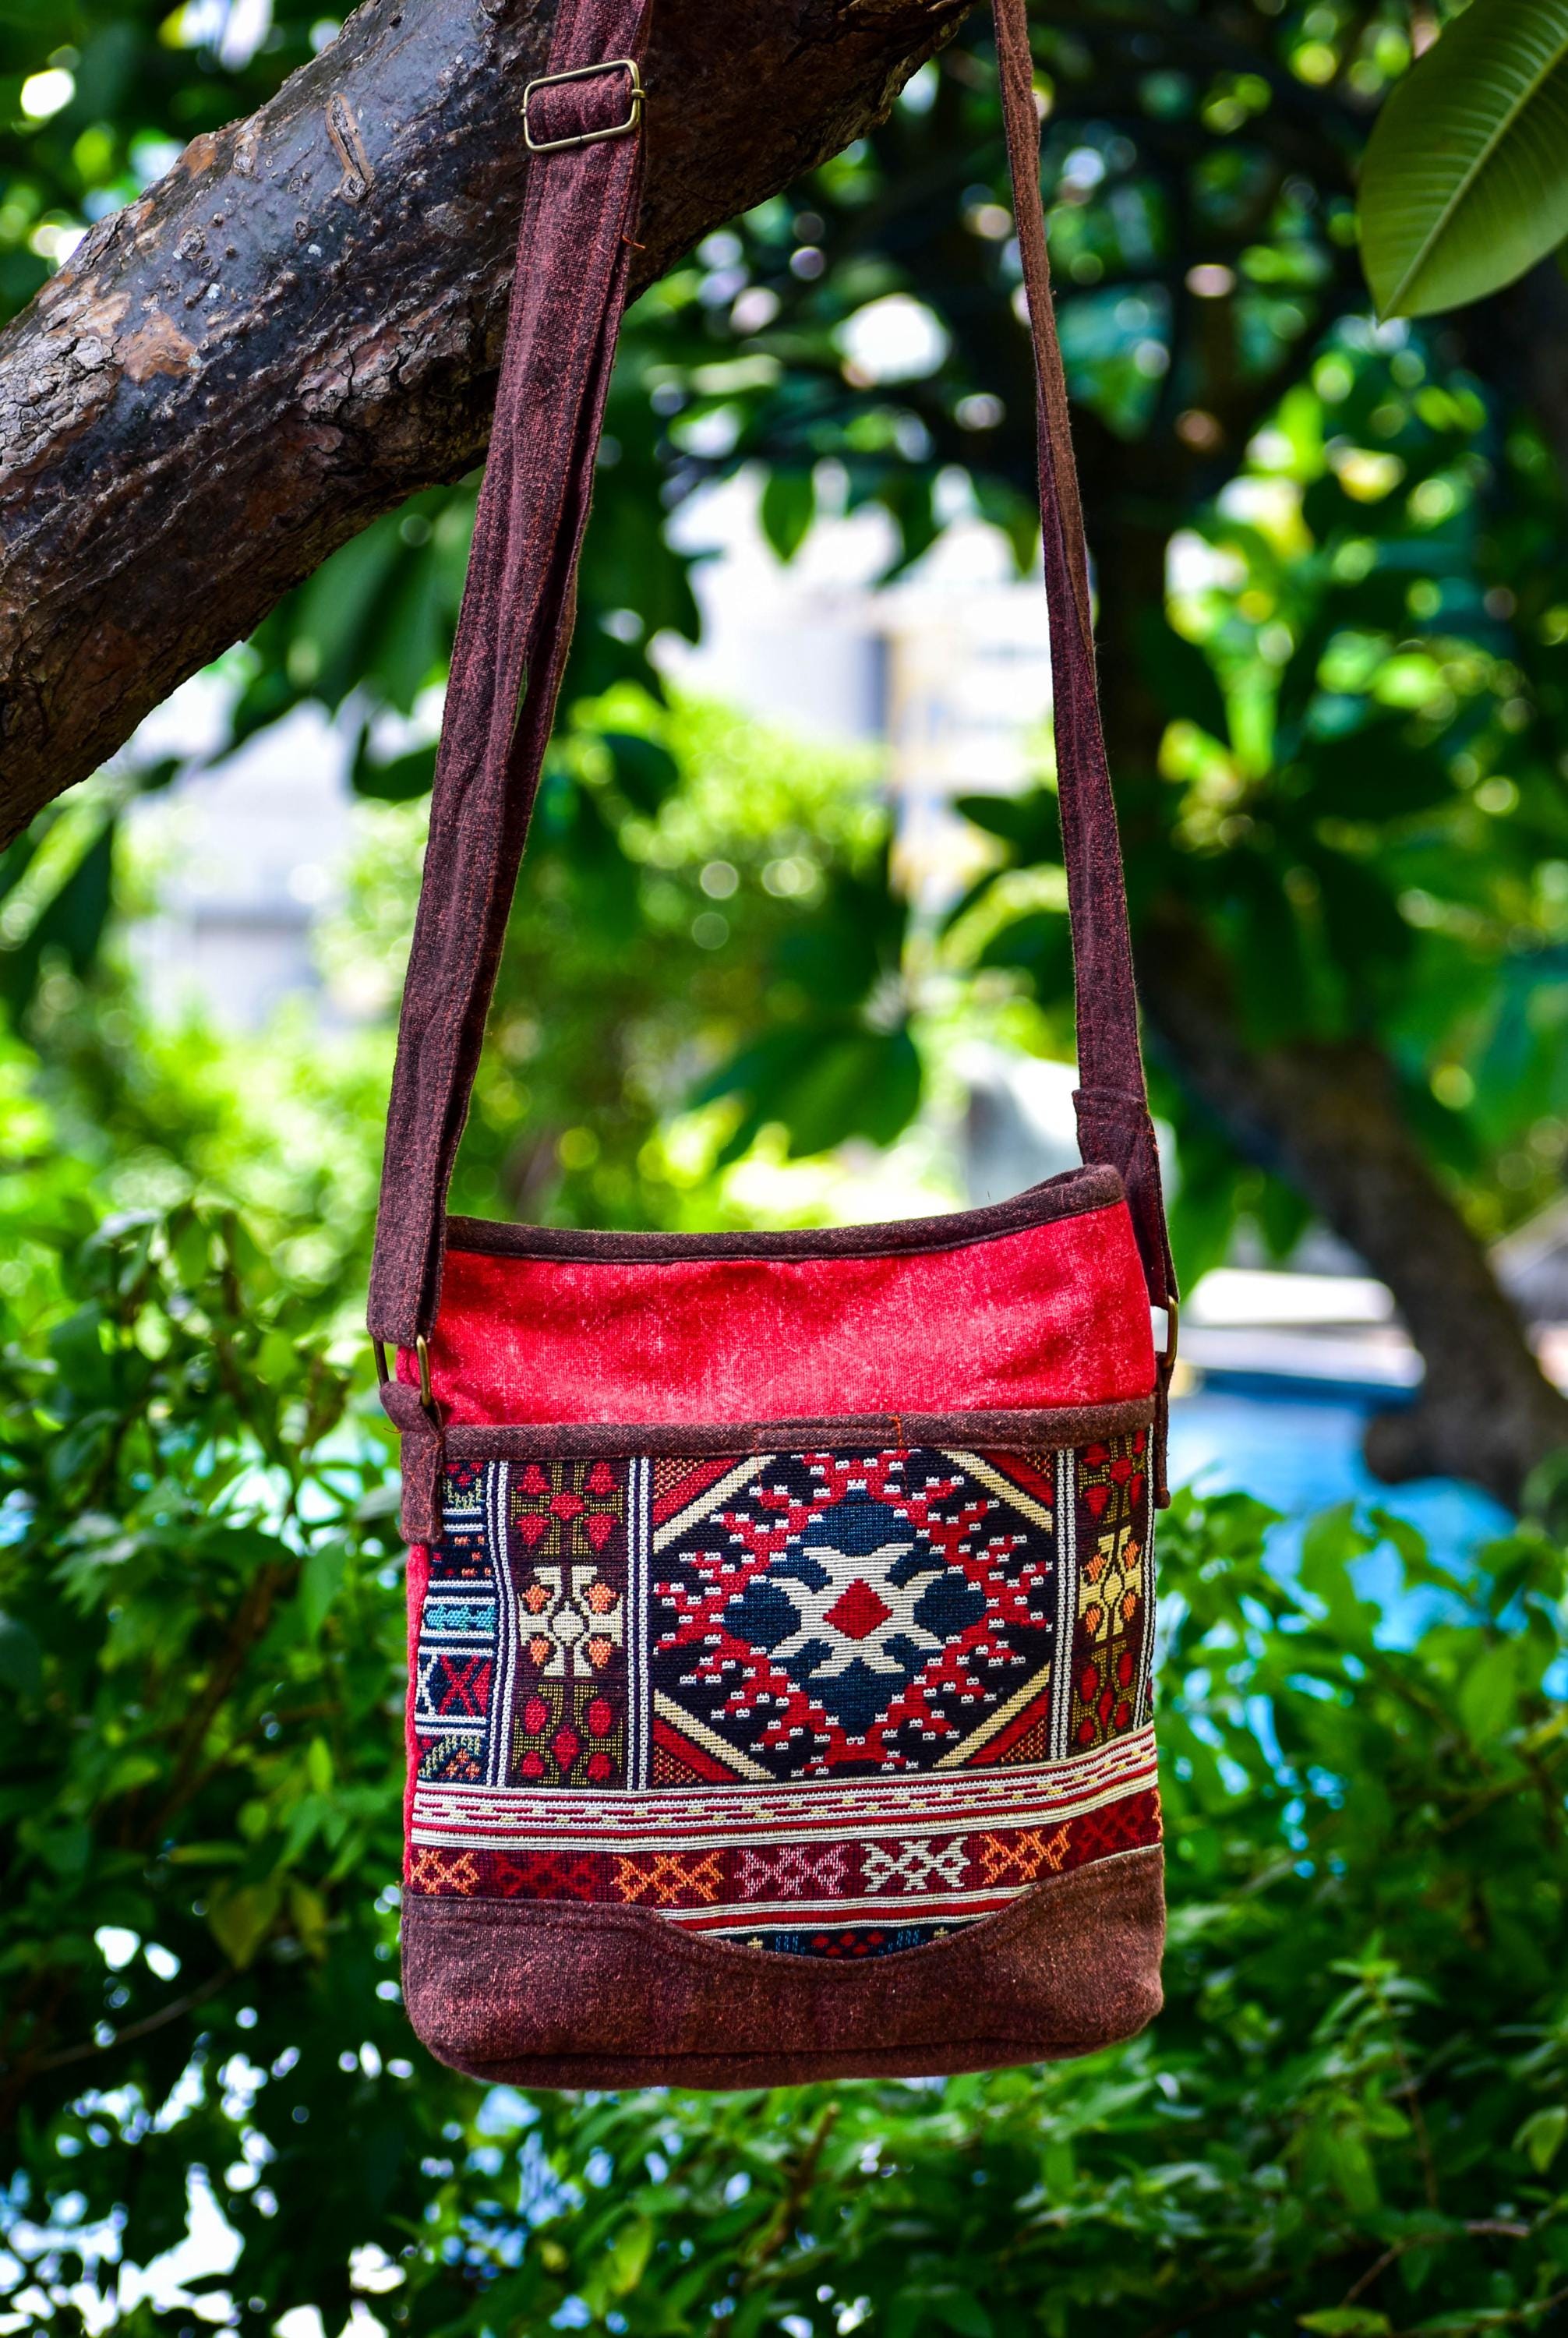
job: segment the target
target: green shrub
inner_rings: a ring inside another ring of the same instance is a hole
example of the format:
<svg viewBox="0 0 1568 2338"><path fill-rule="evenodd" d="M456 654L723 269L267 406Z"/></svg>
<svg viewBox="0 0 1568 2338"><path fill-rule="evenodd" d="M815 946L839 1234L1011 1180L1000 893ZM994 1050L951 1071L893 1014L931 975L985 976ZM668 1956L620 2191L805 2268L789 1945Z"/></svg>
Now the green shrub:
<svg viewBox="0 0 1568 2338"><path fill-rule="evenodd" d="M1244 1497L1179 1500L1161 1530L1163 1747L1172 1904L1167 2012L1141 2040L1076 2064L932 2085L848 2084L731 2097L489 2094L434 2067L406 2030L394 1984L403 1635L389 1451L364 1385L309 1336L312 1315L230 1213L192 1208L92 1227L79 1194L39 1219L5 1288L0 1620L0 2054L9 2248L0 2295L27 2326L76 2327L72 2284L152 2259L184 2233L191 2185L210 2186L237 2239L237 2263L205 2277L205 2313L258 2333L302 2303L340 2329L361 2277L380 2323L426 2332L620 2330L883 2333L1312 2329L1332 2338L1544 2325L1568 2295L1568 2201L1558 2188L1568 2126L1563 1551L1524 1528L1455 1581L1404 1527L1319 1520L1291 1585L1265 1563L1266 1511ZM1396 1537L1397 1575L1430 1611L1408 1647L1357 1588L1357 1562L1379 1535ZM186 2304L123 2303L122 2330L194 2329L198 2284Z"/></svg>

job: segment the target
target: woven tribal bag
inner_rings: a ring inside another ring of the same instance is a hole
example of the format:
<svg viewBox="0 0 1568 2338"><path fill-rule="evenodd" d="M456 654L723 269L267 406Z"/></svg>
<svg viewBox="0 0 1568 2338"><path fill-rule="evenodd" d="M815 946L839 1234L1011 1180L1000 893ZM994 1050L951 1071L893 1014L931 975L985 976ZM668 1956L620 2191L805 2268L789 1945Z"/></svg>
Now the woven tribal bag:
<svg viewBox="0 0 1568 2338"><path fill-rule="evenodd" d="M1164 1906L1151 1708L1152 1558L1175 1297L1140 1052L1121 863L1096 693L1086 563L1047 269L1025 0L995 0L1005 123L1039 388L1041 496L1062 817L1078 988L1080 1168L1003 1203L932 1220L821 1233L601 1236L446 1219L446 1194L571 629L574 576L642 185L641 76L650 0L560 0L549 69L524 108L532 159L495 423L455 654L392 1094L368 1322L397 1355L382 1398L403 1435L410 1666L403 1968L408 2013L433 2054L476 2076L546 2085L755 2085L840 2075L946 2073L1078 2053L1135 2032L1157 2009Z"/></svg>

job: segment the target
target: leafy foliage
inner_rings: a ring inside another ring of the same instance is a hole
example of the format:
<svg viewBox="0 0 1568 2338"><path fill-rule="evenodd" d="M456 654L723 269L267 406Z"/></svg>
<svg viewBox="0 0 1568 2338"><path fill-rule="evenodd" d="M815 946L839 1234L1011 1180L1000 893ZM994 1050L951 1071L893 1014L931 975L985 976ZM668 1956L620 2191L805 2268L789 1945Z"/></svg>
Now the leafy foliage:
<svg viewBox="0 0 1568 2338"><path fill-rule="evenodd" d="M256 2333L307 2302L336 2330L358 2294L387 2327L458 2333L567 2326L670 2334L726 2318L745 2332L980 2333L1098 2320L1130 2332L1312 2328L1338 2338L1533 2328L1556 2313L1568 2280L1564 1840L1564 1552L1529 1527L1484 1554L1471 1578L1436 1567L1408 1527L1333 1512L1312 1530L1293 1583L1265 1557L1266 1513L1244 1498L1181 1498L1161 1533L1163 1753L1173 1909L1166 2013L1142 2040L1080 2064L922 2087L860 2083L749 2096L539 2097L480 2088L436 2069L406 2033L394 1979L402 1618L385 1444L346 1373L236 1219L192 1209L93 1226L72 1203L32 1227L25 1292L8 1290L0 1592L0 1822L9 1887L1 1914L10 2303L28 2324L76 2327L83 2277L113 2294L116 2260L144 2264L181 2236L189 2181L220 2205L231 2256L163 2304L145 2296L110 2317L127 2333L192 2328L192 2309ZM1377 1544L1381 1604L1360 1570Z"/></svg>
<svg viewBox="0 0 1568 2338"><path fill-rule="evenodd" d="M1411 1117L1488 1233L1551 1197L1562 1076L1563 796L1564 715L1558 613L1568 588L1548 515L1561 509L1556 480L1534 437L1522 429L1503 439L1486 402L1414 342L1383 347L1348 325L1257 436L1239 480L1197 519L1170 624L1145 628L1142 656L1169 712L1128 872L1135 923L1179 899L1224 952L1246 1036L1255 1047L1372 1038L1392 1056ZM1012 800L965 799L958 808L995 840L996 867L959 905L953 941L960 960L1014 968L1047 1001L1063 995L1070 962L1062 899L1020 879L1060 857L1053 789ZM1238 1209L1275 1223L1287 1247L1301 1224L1247 1165L1224 1159L1176 1082L1161 1082L1161 1101L1182 1131L1185 1174L1173 1216L1187 1277L1222 1254Z"/></svg>
<svg viewBox="0 0 1568 2338"><path fill-rule="evenodd" d="M867 786L867 757L803 748L719 709L681 702L664 711L627 684L588 703L554 749L534 823L458 1175L459 1205L483 1212L503 1206L562 1223L683 1225L734 1208L713 1177L778 1131L786 1151L814 1152L854 1134L890 1142L918 1103L919 1076L903 980L907 910L887 886L887 810ZM423 814L412 805L377 821L350 915L331 937L329 963L359 984L377 976L394 992L416 898Z"/></svg>
<svg viewBox="0 0 1568 2338"><path fill-rule="evenodd" d="M1097 2320L1143 2338L1312 2328L1331 2338L1534 2329L1564 2305L1563 1551L1527 1527L1450 1580L1404 1528L1329 1518L1282 1583L1255 1504L1184 1499L1162 1530L1163 1723L1173 1917L1166 2015L1143 2040L1075 2066L949 2083L589 2100L481 2090L436 2069L407 2037L394 1978L402 1633L387 1449L343 1327L357 1315L386 1035L275 1059L146 1031L93 958L115 804L98 795L74 830L51 824L0 870L0 967L46 1063L9 1056L0 1353L0 2097L8 2120L0 2292L24 2325L78 2326L81 2285L151 2261L214 2198L235 2262L196 2281L205 2313L259 2333L296 2304L436 2333L542 2328L980 2333ZM1054 248L1094 510L1144 565L1102 565L1116 699L1138 722L1119 766L1141 915L1164 886L1201 902L1264 1037L1370 1029L1394 1053L1426 1140L1494 1225L1549 1188L1563 1153L1564 620L1560 495L1543 446L1440 342L1338 327L1359 304L1350 182L1371 107L1409 60L1400 8L1202 5L1053 14L1038 34ZM1065 957L1051 790L985 812L1000 868L932 954L886 882L886 823L840 771L812 793L715 719L691 750L659 711L653 636L691 629L690 585L657 504L755 462L769 541L789 557L821 508L880 506L906 564L936 536L954 478L1030 559L1032 428L993 91L970 30L863 143L709 243L639 306L619 378L568 703L463 1173L465 1203L620 1223L711 1216L710 1160L777 1113L797 1148L892 1129L912 1103L923 980L1034 991L1044 1038L1064 1044ZM16 2L0 15L0 299L25 299L73 235L305 56L315 19L280 1L254 50L229 7ZM273 618L241 665L240 730L314 698L357 724L356 783L383 803L346 956L392 970L409 905L429 728L474 496L471 482L382 522ZM1300 1213L1191 1113L1182 1119L1188 1271L1248 1205L1287 1243ZM904 373L867 361L866 315L891 300L921 311L930 359ZM130 2283L93 2317L140 2334L196 2326ZM693 1173L670 1123L705 1080L720 1126ZM1199 549L1160 616L1168 545Z"/></svg>
<svg viewBox="0 0 1568 2338"><path fill-rule="evenodd" d="M178 2241L185 2228L189 2163L230 2166L230 2221L260 2237L252 2286L278 2312L290 2300L288 2259L326 2206L340 2232L387 2233L419 2212L416 2152L427 2107L393 2080L377 2104L332 2063L304 2089L285 2081L302 2037L350 2029L395 2060L404 2045L388 1979L395 1921L382 1884L396 1872L399 1567L386 1442L366 1421L347 1427L349 1379L302 1330L303 1309L233 1213L132 1214L90 1229L69 1201L50 1219L31 1212L0 1385L5 1424L0 1559L6 1898L1 1950L5 2120L63 2181L12 2190L14 2211L45 2210L50 2190L78 2192L90 2223L119 2202L143 2258ZM309 2190L260 2191L243 2141L250 2065L275 2065L281 2165L301 2156L288 2126L317 2115L341 2140L318 2160ZM317 2268L323 2304L347 2303L347 2269ZM62 2230L66 2280L92 2245ZM189 2073L194 2024L211 2039ZM177 2111L153 2118L182 2085Z"/></svg>
<svg viewBox="0 0 1568 2338"><path fill-rule="evenodd" d="M312 51L311 28L324 21L297 5L238 8L226 0L197 0L171 11L158 0L11 0L0 19L0 306L6 314L25 303L89 223L124 203L167 170L188 141L256 108Z"/></svg>

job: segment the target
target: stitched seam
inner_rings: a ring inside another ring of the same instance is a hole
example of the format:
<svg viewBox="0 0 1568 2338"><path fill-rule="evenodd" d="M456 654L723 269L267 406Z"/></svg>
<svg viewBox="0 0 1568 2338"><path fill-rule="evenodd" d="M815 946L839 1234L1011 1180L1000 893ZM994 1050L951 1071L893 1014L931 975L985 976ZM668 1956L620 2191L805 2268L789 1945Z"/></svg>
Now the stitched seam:
<svg viewBox="0 0 1568 2338"><path fill-rule="evenodd" d="M1079 1407L1005 1412L930 1414L911 1411L758 1423L482 1422L456 1423L445 1432L445 1449L456 1459L510 1459L513 1447L542 1450L564 1435L610 1458L700 1452L702 1458L767 1453L796 1447L795 1441L852 1443L891 1438L897 1447L959 1439L1000 1451L1031 1454L1043 1442L1055 1447L1065 1426L1082 1433L1068 1441L1075 1442L1150 1425L1155 1413L1153 1390L1138 1397Z"/></svg>
<svg viewBox="0 0 1568 2338"><path fill-rule="evenodd" d="M902 2048L782 2050L653 2051L645 2055L620 2048L595 2055L528 2054L476 2060L473 2068L486 2074L501 2074L524 2065L535 2069L585 2071L651 2068L767 2068L844 2076L846 2061L854 2063L856 2076L869 2067L898 2076L922 2076L909 2068L932 2055L995 2054L1010 2064L1083 2056L1136 2036L1161 2008L1162 1998L1129 2028L1119 2022L1098 2030L955 2037L942 2041L918 2040ZM806 2083L805 2077L779 2083Z"/></svg>

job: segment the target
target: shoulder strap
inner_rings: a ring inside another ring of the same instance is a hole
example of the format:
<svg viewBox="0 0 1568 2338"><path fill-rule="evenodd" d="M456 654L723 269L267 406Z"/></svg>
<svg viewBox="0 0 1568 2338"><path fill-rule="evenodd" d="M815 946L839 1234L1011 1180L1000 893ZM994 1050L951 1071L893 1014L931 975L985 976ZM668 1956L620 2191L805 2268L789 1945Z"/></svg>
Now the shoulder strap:
<svg viewBox="0 0 1568 2338"><path fill-rule="evenodd" d="M374 1337L407 1349L433 1328L440 1299L446 1191L468 1105L511 901L572 628L577 559L589 504L605 392L622 311L643 171L633 64L643 55L652 0L560 0L548 74L529 103L530 169L494 431L451 672L421 896L406 985L390 1105L368 1313ZM1175 1295L1142 1071L1122 865L1097 695L1088 575L1063 373L1050 294L1026 0L994 0L1008 150L1036 362L1041 498L1061 809L1077 986L1080 1144L1084 1161L1114 1164L1125 1183L1153 1304L1171 1306Z"/></svg>
<svg viewBox="0 0 1568 2338"><path fill-rule="evenodd" d="M572 630L577 560L589 506L606 390L624 302L643 177L639 65L644 54L651 0L559 0L546 76L528 93L525 133L535 152L529 169L495 416L450 672L422 888L405 986L388 1118L368 1308L372 1336L409 1349L436 1321L444 1256L446 1197L472 1090L508 916Z"/></svg>
<svg viewBox="0 0 1568 2338"><path fill-rule="evenodd" d="M1055 326L1040 179L1040 128L1025 0L993 0L1006 143L1035 364L1039 486L1054 691L1053 715L1074 973L1079 1087L1075 1101L1081 1155L1086 1164L1111 1164L1122 1176L1152 1305L1165 1309L1169 1317L1161 1393L1174 1354L1177 1284L1168 1241L1157 1148L1147 1103L1122 857L1098 693L1086 548L1063 371Z"/></svg>

